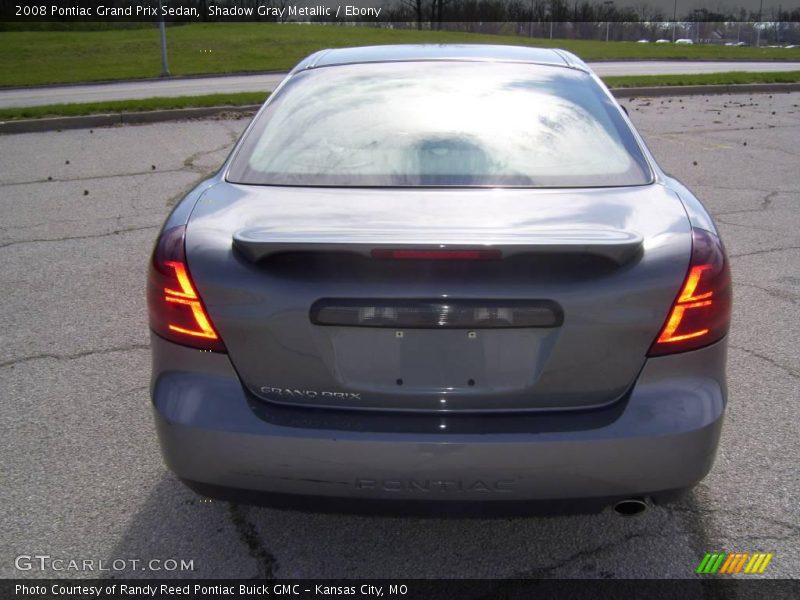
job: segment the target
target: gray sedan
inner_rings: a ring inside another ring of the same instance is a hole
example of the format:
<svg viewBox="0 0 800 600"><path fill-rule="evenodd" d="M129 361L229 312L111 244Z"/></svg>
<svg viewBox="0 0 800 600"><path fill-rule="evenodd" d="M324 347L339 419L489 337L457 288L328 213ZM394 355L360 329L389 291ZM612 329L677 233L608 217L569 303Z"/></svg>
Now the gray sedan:
<svg viewBox="0 0 800 600"><path fill-rule="evenodd" d="M511 47L438 45L356 48L321 51L300 62L263 106L219 172L186 195L168 218L152 253L148 292L153 358L151 393L165 463L186 483L207 496L265 497L423 501L445 507L461 500L482 506L574 500L616 504L621 512L636 512L646 497L667 500L698 483L712 467L726 404L725 363L731 300L729 265L715 225L693 193L661 170L623 110L581 59L560 50Z"/></svg>

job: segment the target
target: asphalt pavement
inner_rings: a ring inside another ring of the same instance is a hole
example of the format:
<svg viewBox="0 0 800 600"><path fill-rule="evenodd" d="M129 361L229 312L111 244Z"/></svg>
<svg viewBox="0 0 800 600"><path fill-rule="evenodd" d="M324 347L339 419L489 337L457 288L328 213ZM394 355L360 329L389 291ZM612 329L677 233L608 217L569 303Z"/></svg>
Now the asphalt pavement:
<svg viewBox="0 0 800 600"><path fill-rule="evenodd" d="M477 519L444 519L317 514L204 501L181 485L161 461L148 401L149 357L145 293L146 262L158 229L174 200L219 165L246 124L245 120L213 120L0 136L0 399L0 474L0 577L92 577L97 571L16 570L15 558L26 554L124 565L115 577L617 577L692 578L705 551L774 552L764 577L800 577L800 439L797 434L797 409L800 398L800 236L800 93L785 94L632 99L623 101L662 164L700 194L716 218L731 258L735 295L729 366L730 402L717 461L711 474L682 502L624 519L608 509L596 515ZM191 571L151 570L151 559L193 561Z"/></svg>
<svg viewBox="0 0 800 600"><path fill-rule="evenodd" d="M256 92L273 92L286 73L265 73L260 74L127 81L121 82L5 89L0 89L0 108L34 106L64 103L79 103L160 97L190 96L221 93ZM588 63L601 76L695 74L735 71L768 72L800 70L800 62L775 61L771 62L746 61L742 62L720 61L677 61L608 61Z"/></svg>

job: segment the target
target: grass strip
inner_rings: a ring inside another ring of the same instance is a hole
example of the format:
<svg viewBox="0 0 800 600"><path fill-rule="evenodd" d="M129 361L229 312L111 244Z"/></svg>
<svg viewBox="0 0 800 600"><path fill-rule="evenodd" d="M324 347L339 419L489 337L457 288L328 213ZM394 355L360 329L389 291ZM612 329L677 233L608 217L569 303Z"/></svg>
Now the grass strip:
<svg viewBox="0 0 800 600"><path fill-rule="evenodd" d="M557 47L572 51L585 60L618 59L717 59L800 60L800 49L740 47L716 45L687 45L532 38L516 35L513 23L497 23L497 34L477 34L465 32L400 30L332 25L257 23L210 23L167 27L167 40L170 69L173 75L214 74L253 71L288 70L304 57L319 49L367 45L418 43L478 43ZM158 77L161 71L158 28L152 25L138 29L112 29L101 31L9 31L0 33L0 86L17 86Z"/></svg>
<svg viewBox="0 0 800 600"><path fill-rule="evenodd" d="M603 81L611 88L646 87L675 86L752 84L759 83L789 83L800 82L800 71L783 71L779 72L727 72L703 74L648 75L642 76L615 76L603 77Z"/></svg>
<svg viewBox="0 0 800 600"><path fill-rule="evenodd" d="M73 103L26 107L0 109L0 121L54 117L79 116L108 113L149 111L198 107L235 106L258 104L263 103L269 94L262 92L243 92L241 93L223 93L197 96L159 97L131 100L110 101L87 103Z"/></svg>

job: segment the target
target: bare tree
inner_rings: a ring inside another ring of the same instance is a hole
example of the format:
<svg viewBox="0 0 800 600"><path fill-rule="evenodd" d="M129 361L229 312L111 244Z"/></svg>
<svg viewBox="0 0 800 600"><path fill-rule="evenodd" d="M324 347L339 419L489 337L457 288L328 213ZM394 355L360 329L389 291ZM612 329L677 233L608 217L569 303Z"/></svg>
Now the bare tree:
<svg viewBox="0 0 800 600"><path fill-rule="evenodd" d="M421 30L426 6L429 2L425 0L402 0L403 6L409 8L415 16L415 19L417 24L417 28Z"/></svg>
<svg viewBox="0 0 800 600"><path fill-rule="evenodd" d="M445 15L445 10L449 5L453 3L453 0L431 0L432 5L431 9L432 13L432 24L436 22L436 29L441 29L443 20Z"/></svg>

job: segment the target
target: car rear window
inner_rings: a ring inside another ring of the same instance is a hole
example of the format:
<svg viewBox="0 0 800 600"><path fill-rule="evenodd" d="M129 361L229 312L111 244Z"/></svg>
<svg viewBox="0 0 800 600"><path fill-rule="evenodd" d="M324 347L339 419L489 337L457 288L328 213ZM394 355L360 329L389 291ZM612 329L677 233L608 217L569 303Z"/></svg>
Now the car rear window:
<svg viewBox="0 0 800 600"><path fill-rule="evenodd" d="M448 61L359 64L312 69L295 74L261 112L239 149L228 172L228 181L247 184L314 186L440 186L583 187L645 185L653 176L631 131L612 102L589 75L576 70L528 64Z"/></svg>

